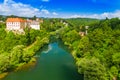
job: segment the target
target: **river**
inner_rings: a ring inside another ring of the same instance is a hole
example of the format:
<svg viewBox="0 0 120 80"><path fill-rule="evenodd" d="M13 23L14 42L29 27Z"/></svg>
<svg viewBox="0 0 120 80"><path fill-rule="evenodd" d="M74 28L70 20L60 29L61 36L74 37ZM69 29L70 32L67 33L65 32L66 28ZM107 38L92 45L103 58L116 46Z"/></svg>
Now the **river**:
<svg viewBox="0 0 120 80"><path fill-rule="evenodd" d="M75 64L74 60L70 53L66 50L60 47L56 41L55 43L53 43L49 44L47 49L45 50L44 50L37 52L37 64L33 67L28 69L22 70L16 72L12 72L2 80L83 80L81 75L79 74L78 74Z"/></svg>

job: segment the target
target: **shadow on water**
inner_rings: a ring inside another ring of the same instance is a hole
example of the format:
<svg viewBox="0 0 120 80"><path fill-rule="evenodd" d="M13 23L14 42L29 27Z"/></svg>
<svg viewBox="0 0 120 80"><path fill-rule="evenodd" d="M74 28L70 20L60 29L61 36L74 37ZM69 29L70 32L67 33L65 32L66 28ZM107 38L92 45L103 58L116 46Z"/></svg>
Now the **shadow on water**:
<svg viewBox="0 0 120 80"><path fill-rule="evenodd" d="M77 68L76 70L74 66L63 66L63 71L64 69L63 74L66 78L68 80L74 80L72 79L77 80L83 80L82 74L81 76L77 71Z"/></svg>

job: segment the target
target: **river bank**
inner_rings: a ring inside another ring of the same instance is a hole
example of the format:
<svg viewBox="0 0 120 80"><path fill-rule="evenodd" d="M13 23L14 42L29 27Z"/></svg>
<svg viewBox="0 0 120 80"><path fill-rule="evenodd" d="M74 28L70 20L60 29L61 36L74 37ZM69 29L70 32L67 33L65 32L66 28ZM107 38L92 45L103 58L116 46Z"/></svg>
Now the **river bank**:
<svg viewBox="0 0 120 80"><path fill-rule="evenodd" d="M11 73L12 72L16 72L22 70L26 70L27 68L27 70L35 66L37 61L35 57L34 57L26 64L22 64L13 70L14 71L9 72L5 72L0 74L0 80L1 80Z"/></svg>
<svg viewBox="0 0 120 80"><path fill-rule="evenodd" d="M36 53L37 55L37 59L36 57L37 61L36 60L34 64L32 64L33 66L26 70L25 68L24 70L24 66L20 68L20 71L19 68L17 72L13 72L11 73L3 79L1 80L39 80L37 79L45 80L49 80L47 79L54 80L81 80L79 79L83 80L81 75L78 74L77 69L75 65L74 60L71 54L66 50L65 51L64 46L62 50L62 46L57 43L50 43L47 48L45 45L44 49L45 47L46 49L41 50ZM28 64L27 66L29 66ZM39 56L41 57L38 57ZM26 65L25 66L26 68Z"/></svg>
<svg viewBox="0 0 120 80"><path fill-rule="evenodd" d="M49 43L49 37L45 37L42 39L41 39L38 37L37 37L35 42L33 43L29 46L25 48L23 48L21 54L25 56L24 59L26 59L26 61L21 63L17 63L16 66L16 67L9 71L8 70L3 72L3 73L0 74L0 79L2 79L7 76L7 75L13 71L14 72L18 71L26 67L33 66L36 64L36 59L34 57L36 52L40 50L43 46Z"/></svg>
<svg viewBox="0 0 120 80"><path fill-rule="evenodd" d="M1 73L0 76L0 80L1 80L8 75L8 72L3 72L5 73Z"/></svg>

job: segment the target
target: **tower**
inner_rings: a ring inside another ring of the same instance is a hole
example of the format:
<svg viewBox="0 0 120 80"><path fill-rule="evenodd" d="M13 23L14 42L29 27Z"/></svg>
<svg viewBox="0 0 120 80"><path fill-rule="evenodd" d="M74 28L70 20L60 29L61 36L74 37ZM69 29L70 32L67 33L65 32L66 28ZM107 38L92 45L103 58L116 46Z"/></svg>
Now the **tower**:
<svg viewBox="0 0 120 80"><path fill-rule="evenodd" d="M87 31L89 27L90 26L85 26L86 32L85 33L87 36L88 32L89 31Z"/></svg>

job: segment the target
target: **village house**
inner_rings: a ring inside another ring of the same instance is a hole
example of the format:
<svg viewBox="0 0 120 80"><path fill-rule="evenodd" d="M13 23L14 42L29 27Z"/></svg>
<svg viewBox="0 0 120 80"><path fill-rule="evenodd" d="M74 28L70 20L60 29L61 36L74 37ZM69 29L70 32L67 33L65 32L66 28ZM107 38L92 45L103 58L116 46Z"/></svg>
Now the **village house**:
<svg viewBox="0 0 120 80"><path fill-rule="evenodd" d="M44 22L43 19L38 19L40 23L43 23Z"/></svg>
<svg viewBox="0 0 120 80"><path fill-rule="evenodd" d="M88 34L88 30L89 26L85 26L85 31L84 32L82 31L79 32L79 35L82 37Z"/></svg>
<svg viewBox="0 0 120 80"><path fill-rule="evenodd" d="M81 37L85 36L85 32L79 32L79 34Z"/></svg>
<svg viewBox="0 0 120 80"><path fill-rule="evenodd" d="M61 20L60 23L62 23L66 26L68 26L68 23L65 21Z"/></svg>
<svg viewBox="0 0 120 80"><path fill-rule="evenodd" d="M26 20L24 20L21 18L8 18L6 21L6 30L11 31L15 31L24 32L24 28L26 27Z"/></svg>
<svg viewBox="0 0 120 80"><path fill-rule="evenodd" d="M0 23L4 23L4 21L0 20Z"/></svg>
<svg viewBox="0 0 120 80"><path fill-rule="evenodd" d="M39 30L40 30L40 23L39 19L33 20L31 20L27 19L27 26L32 29Z"/></svg>

